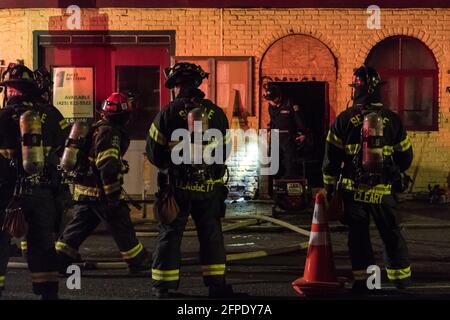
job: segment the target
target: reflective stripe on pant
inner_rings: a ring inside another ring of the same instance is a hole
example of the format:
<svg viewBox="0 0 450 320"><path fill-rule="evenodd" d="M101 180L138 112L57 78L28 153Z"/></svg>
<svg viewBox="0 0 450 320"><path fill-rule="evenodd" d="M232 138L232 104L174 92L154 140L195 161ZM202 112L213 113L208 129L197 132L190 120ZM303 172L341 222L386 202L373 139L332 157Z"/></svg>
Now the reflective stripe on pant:
<svg viewBox="0 0 450 320"><path fill-rule="evenodd" d="M75 260L76 260L80 257L79 256L78 250L75 249L70 246L66 243L61 241L57 241L55 245L56 250L58 253L62 253Z"/></svg>
<svg viewBox="0 0 450 320"><path fill-rule="evenodd" d="M87 237L91 235L102 219L104 220L116 243L123 257L127 263L132 264L137 263L142 257L144 253L144 248L137 238L129 214L130 210L126 204L122 204L111 210L107 209L104 205L100 204L76 205L73 210L74 216L65 229L58 243L63 243L69 250L61 248L60 251L67 253L68 256L72 256L76 252Z"/></svg>
<svg viewBox="0 0 450 320"><path fill-rule="evenodd" d="M392 281L401 280L411 277L411 269L409 265L408 267L404 268L399 268L395 269L391 268L386 268L388 279Z"/></svg>
<svg viewBox="0 0 450 320"><path fill-rule="evenodd" d="M374 256L371 243L369 231L370 217L373 218L384 244L384 253L386 269L388 270L388 276L390 280L396 280L400 277L407 278L411 276L409 255L406 242L400 231L397 215L396 203L392 196L385 196L384 203L377 205L364 203L353 201L353 195L348 193L344 193L344 202L345 214L343 222L349 226L348 244L352 265L353 271L366 271L367 267L375 264Z"/></svg>
<svg viewBox="0 0 450 320"><path fill-rule="evenodd" d="M171 289L176 289L179 283L180 253L180 246L183 232L185 228L190 213L192 214L196 227L200 244L200 260L205 286L223 285L225 282L225 264L226 258L220 216L221 212L220 208L221 204L220 199L215 193L212 195L201 195L206 198L198 198L192 201L192 192L176 189L175 194L176 199L181 211L176 219L169 225L159 224L160 231L157 240L156 250L154 252L152 278L154 287L163 287Z"/></svg>

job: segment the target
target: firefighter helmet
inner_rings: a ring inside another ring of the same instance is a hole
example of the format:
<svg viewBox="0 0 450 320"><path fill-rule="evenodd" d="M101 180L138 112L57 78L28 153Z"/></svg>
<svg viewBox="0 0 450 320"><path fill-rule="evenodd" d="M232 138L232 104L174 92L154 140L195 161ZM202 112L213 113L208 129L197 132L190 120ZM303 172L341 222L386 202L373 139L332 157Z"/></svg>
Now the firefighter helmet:
<svg viewBox="0 0 450 320"><path fill-rule="evenodd" d="M166 68L164 71L166 78L165 86L170 89L173 89L177 84L189 82L196 87L200 86L204 78L208 78L209 74L204 71L201 66L190 63L182 62L181 63L177 63L172 67Z"/></svg>
<svg viewBox="0 0 450 320"><path fill-rule="evenodd" d="M269 84L267 87L267 89L263 97L267 100L270 101L274 101L282 96L282 94L281 90L279 86L274 84Z"/></svg>
<svg viewBox="0 0 450 320"><path fill-rule="evenodd" d="M127 115L131 113L131 104L129 98L125 94L121 93L113 92L107 99L103 101L101 109L101 114L106 117L121 115Z"/></svg>
<svg viewBox="0 0 450 320"><path fill-rule="evenodd" d="M379 88L382 83L381 78L377 71L374 68L363 65L354 72L352 84L349 85L354 88L355 92L355 96L366 95L372 95Z"/></svg>
<svg viewBox="0 0 450 320"><path fill-rule="evenodd" d="M50 72L44 67L41 67L33 72L33 75L36 82L36 84L41 94L42 95L46 94L47 92L50 97L52 91L53 83Z"/></svg>
<svg viewBox="0 0 450 320"><path fill-rule="evenodd" d="M36 82L34 78L33 72L24 65L14 63L10 63L5 71L2 75L2 82L1 80L0 85L5 87L10 86L17 88L28 90L32 90L32 93L36 93L38 89Z"/></svg>

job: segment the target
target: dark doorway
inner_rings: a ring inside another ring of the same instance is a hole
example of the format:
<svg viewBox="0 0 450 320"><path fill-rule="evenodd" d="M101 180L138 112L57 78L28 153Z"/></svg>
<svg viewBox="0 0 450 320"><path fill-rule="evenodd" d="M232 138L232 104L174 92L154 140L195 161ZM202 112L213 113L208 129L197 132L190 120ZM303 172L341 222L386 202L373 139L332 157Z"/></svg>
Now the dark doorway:
<svg viewBox="0 0 450 320"><path fill-rule="evenodd" d="M130 138L136 140L143 140L145 139L152 121L160 109L160 70L159 66L116 66L116 85L117 91L130 93L137 98L133 110L131 120L127 127Z"/></svg>
<svg viewBox="0 0 450 320"><path fill-rule="evenodd" d="M324 150L326 135L328 128L329 119L328 86L327 82L321 81L310 81L306 82L279 82L273 83L280 87L284 96L289 97L293 104L299 104L306 127L310 129L313 137L314 146L307 156L302 158L301 163L304 163L305 167L304 169L305 175L311 187L322 187L323 183L322 172L321 168L324 155Z"/></svg>

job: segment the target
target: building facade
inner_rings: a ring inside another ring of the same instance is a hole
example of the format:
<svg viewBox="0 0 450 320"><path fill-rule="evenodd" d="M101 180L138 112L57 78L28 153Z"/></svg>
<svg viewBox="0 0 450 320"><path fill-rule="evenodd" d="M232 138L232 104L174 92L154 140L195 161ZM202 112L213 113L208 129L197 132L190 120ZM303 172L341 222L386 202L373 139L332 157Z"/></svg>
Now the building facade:
<svg viewBox="0 0 450 320"><path fill-rule="evenodd" d="M380 68L382 76L388 80L387 101L400 113L408 127L415 154L414 164L408 172L415 180L411 191L426 191L428 184L447 185L450 173L450 7L442 2L419 4L411 8L396 8L395 0L381 8L378 27L368 27L368 21L377 22L367 5L354 6L341 1L339 7L324 7L328 1L324 1L320 8L310 5L304 8L295 5L285 8L254 8L252 1L241 1L237 8L218 7L214 8L186 8L174 0L171 8L157 8L154 4L144 8L120 7L116 6L81 8L79 26L73 11L50 1L42 1L49 4L38 8L20 8L14 5L0 5L0 27L2 31L2 44L0 48L0 59L6 63L19 59L29 66L37 67L43 65L50 67L65 65L95 66L95 85L95 101L103 100L109 91L119 89L121 78L127 84L132 73L153 81L155 96L148 96L155 110L148 109L146 115L154 114L159 106L170 100L169 94L163 87L162 69L175 61L187 60L201 64L212 75L203 87L209 97L225 109L232 123L233 111L239 110L239 116L245 121L233 121L254 129L267 128L268 118L267 106L262 97L265 85L269 82L316 83L323 84L323 121L329 124L339 112L345 110L351 95L352 70L364 63L373 64ZM263 194L267 189L266 180L258 174L257 158L250 160L243 150L231 163L232 172L241 172L230 181L235 185L256 184ZM136 157L141 157L143 139L142 132L136 132L134 145ZM142 179L142 171L136 171L131 179ZM148 67L145 71L121 67ZM96 47L106 47L106 51L94 52ZM146 187L152 192L151 181ZM109 3L118 3L122 1L103 1ZM139 187L130 193L138 193ZM101 62L109 65L100 67Z"/></svg>

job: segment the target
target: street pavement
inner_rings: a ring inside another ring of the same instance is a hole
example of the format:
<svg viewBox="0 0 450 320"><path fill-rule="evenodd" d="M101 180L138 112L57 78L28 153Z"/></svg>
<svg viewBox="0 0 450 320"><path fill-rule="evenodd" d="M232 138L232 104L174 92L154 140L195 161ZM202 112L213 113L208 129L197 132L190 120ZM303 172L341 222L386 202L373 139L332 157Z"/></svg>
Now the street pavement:
<svg viewBox="0 0 450 320"><path fill-rule="evenodd" d="M387 280L383 271L382 289L370 296L354 296L348 290L336 295L328 295L313 299L450 299L450 205L431 205L425 202L415 202L409 201L401 203L403 231L408 243L411 256L414 286L406 292L397 292ZM237 292L243 293L242 299L306 299L297 295L290 284L304 273L306 250L294 252L230 262L227 268L227 279ZM61 277L60 285L61 297L68 300L79 299L93 300L102 299L123 299L128 300L151 299L151 277L150 272L137 275L128 275L126 270L82 270L81 289L69 290L66 285L66 278ZM226 232L225 237L227 252L232 253L278 249L303 242L308 241L307 237L283 228L265 223ZM198 242L195 236L185 236L182 243L183 263L181 270L181 283L175 299L207 299L207 290L203 285L200 267L197 262L198 250ZM115 244L103 226L82 245L81 252L83 258L89 261L120 261L120 256ZM37 299L31 292L30 275L26 269L9 268L6 280L6 288L2 299ZM332 240L337 276L345 278L351 277L351 271L346 243L346 230L341 224L331 224ZM236 202L229 205L227 215L270 214L272 205L266 202ZM281 220L303 227L308 227L311 220L311 210L295 215L279 215ZM377 263L383 270L383 245L374 226L371 231ZM152 251L155 245L155 237L140 237L147 250ZM135 227L140 231L156 231L155 224L139 224ZM16 262L23 262L22 258L17 257L10 260ZM237 221L225 220L225 225Z"/></svg>

